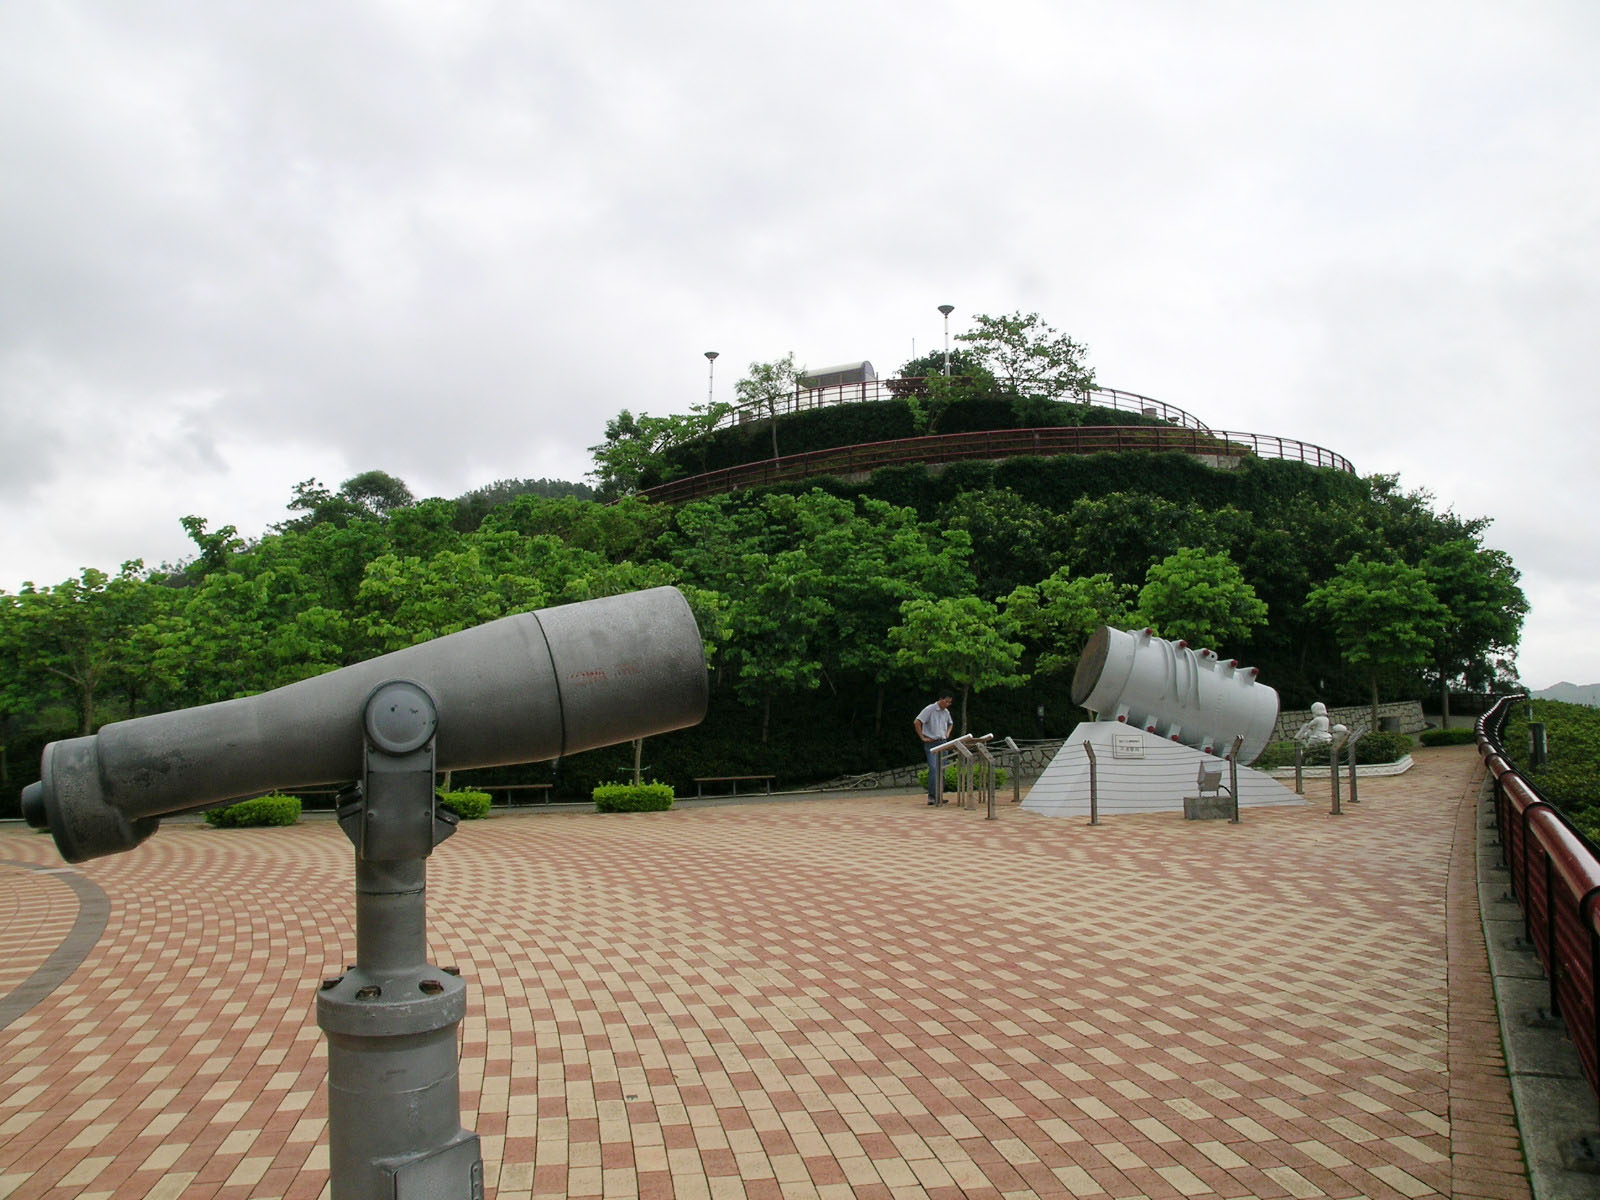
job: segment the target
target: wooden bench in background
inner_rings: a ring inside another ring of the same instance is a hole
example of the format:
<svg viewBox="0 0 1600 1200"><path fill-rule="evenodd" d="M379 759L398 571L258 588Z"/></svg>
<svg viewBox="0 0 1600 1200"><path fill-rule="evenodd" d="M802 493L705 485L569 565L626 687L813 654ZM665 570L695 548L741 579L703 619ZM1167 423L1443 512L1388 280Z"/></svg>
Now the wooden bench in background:
<svg viewBox="0 0 1600 1200"><path fill-rule="evenodd" d="M526 791L539 793L538 803L547 804L549 800L549 792L553 785L549 783L524 783L520 784L496 785L481 785L475 784L467 785L473 790L490 793L492 803L501 803L508 807L520 803L513 798L515 793ZM504 800L497 799L497 793L504 793Z"/></svg>
<svg viewBox="0 0 1600 1200"><path fill-rule="evenodd" d="M766 794L771 795L771 784L776 775L768 774L748 774L746 775L734 775L695 777L697 798L703 798L703 785L707 783L730 782L732 789L730 794L737 795L738 782L745 781L759 781L763 782Z"/></svg>

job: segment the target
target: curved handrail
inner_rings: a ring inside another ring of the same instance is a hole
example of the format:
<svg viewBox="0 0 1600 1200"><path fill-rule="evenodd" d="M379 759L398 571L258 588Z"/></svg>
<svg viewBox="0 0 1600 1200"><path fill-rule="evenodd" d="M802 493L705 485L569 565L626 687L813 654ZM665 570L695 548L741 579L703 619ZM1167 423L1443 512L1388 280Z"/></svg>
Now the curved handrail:
<svg viewBox="0 0 1600 1200"><path fill-rule="evenodd" d="M1505 866L1509 871L1512 894L1524 911L1524 934L1540 960L1548 980L1548 1010L1563 1019L1591 1088L1600 1094L1600 859L1595 848L1506 756L1502 742L1505 721L1512 704L1527 700L1525 695L1503 696L1476 722L1477 745L1494 787L1495 818Z"/></svg>
<svg viewBox="0 0 1600 1200"><path fill-rule="evenodd" d="M736 490L829 475L863 475L886 467L982 459L1118 452L1183 453L1220 459L1250 456L1291 460L1354 473L1354 467L1340 454L1300 440L1272 435L1155 425L1133 426L1068 426L968 432L899 439L831 448L743 464L669 481L638 493L658 502L677 503Z"/></svg>
<svg viewBox="0 0 1600 1200"><path fill-rule="evenodd" d="M775 403L776 415L780 417L845 403L875 402L902 399L921 390L926 377L905 377L873 380L814 388L798 387ZM1049 398L1065 397L1073 402L1139 414L1185 428L1209 432L1208 425L1180 407L1146 396L1113 388L1098 387L1077 391L1046 384L1040 390ZM773 415L765 401L754 401L730 406L713 427L720 428L766 419Z"/></svg>

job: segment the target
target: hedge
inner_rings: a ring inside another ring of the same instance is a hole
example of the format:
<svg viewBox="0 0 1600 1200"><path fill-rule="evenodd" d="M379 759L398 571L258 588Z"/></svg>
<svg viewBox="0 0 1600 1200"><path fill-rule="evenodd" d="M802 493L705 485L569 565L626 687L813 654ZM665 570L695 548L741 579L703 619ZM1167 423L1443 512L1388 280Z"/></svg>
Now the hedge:
<svg viewBox="0 0 1600 1200"><path fill-rule="evenodd" d="M675 797L674 789L668 784L653 782L639 785L615 783L602 784L593 788L593 798L598 811L604 813L663 811L672 808Z"/></svg>
<svg viewBox="0 0 1600 1200"><path fill-rule="evenodd" d="M287 826L297 824L303 807L299 798L274 793L240 802L223 808L209 810L204 815L206 822L213 827L246 827Z"/></svg>
<svg viewBox="0 0 1600 1200"><path fill-rule="evenodd" d="M1456 728L1440 728L1423 730L1419 735L1419 740L1422 745L1433 746L1470 744L1476 742L1476 730L1470 727L1458 727Z"/></svg>
<svg viewBox="0 0 1600 1200"><path fill-rule="evenodd" d="M438 793L438 803L464 820L480 819L488 816L491 808L492 799L489 793L473 790L458 790Z"/></svg>
<svg viewBox="0 0 1600 1200"><path fill-rule="evenodd" d="M1372 765L1395 763L1409 753L1412 744L1409 736L1401 733L1381 731L1364 735L1356 744L1356 760L1358 765ZM1271 743L1253 765L1257 769L1266 770L1294 766L1296 742L1290 740ZM1328 747L1324 745L1308 749L1303 760L1304 766L1327 765L1329 761ZM1348 761L1348 752L1341 749L1341 761Z"/></svg>

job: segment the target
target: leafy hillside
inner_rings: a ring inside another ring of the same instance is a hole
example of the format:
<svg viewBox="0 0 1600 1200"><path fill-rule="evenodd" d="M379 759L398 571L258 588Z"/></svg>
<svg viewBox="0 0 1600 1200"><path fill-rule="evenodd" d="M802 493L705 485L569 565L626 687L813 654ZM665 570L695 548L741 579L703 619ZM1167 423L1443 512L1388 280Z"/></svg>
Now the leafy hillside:
<svg viewBox="0 0 1600 1200"><path fill-rule="evenodd" d="M1600 844L1600 710L1587 705L1551 700L1536 700L1531 706L1518 704L1511 713L1504 734L1504 746L1509 756L1552 804L1561 808L1571 821L1592 841ZM1548 765L1534 770L1527 761L1532 748L1528 728L1530 706L1533 720L1545 723Z"/></svg>
<svg viewBox="0 0 1600 1200"><path fill-rule="evenodd" d="M1078 650L1097 624L1149 625L1256 665L1289 706L1367 700L1375 683L1394 695L1418 695L1442 678L1486 686L1503 647L1513 643L1523 604L1511 564L1479 542L1485 522L1434 511L1426 493L1404 493L1394 481L1259 459L1222 471L1181 455L1107 455L888 469L859 484L828 480L665 507L632 498L613 504L492 487L463 500L413 500L402 482L370 471L332 492L312 481L296 489L285 524L252 543L202 517L183 518L197 549L190 561L150 571L135 563L114 577L91 569L57 585L0 597L0 715L7 731L5 798L33 777L42 743L132 715L252 694L506 614L669 582L683 588L699 616L714 673L711 712L702 728L650 740L643 753L648 773L686 789L694 775L776 771L780 787L916 761L911 719L940 684L956 685L971 729L1021 737L1063 736L1080 718L1067 693ZM626 747L479 776L478 781L550 780L560 795L579 795L632 763ZM1391 630L1407 653L1386 658L1340 630L1343 619ZM1403 612L1372 615L1368 601L1394 595ZM1348 576L1355 599L1330 590ZM1381 584L1351 566L1389 572Z"/></svg>

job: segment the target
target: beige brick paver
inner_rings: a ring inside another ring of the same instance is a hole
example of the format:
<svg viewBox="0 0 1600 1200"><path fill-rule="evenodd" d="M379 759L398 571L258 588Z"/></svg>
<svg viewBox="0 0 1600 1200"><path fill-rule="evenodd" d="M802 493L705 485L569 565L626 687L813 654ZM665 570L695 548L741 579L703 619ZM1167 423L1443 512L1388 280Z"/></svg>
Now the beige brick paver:
<svg viewBox="0 0 1600 1200"><path fill-rule="evenodd" d="M1116 817L1099 828L1002 806L1000 820L874 795L609 816L571 812L506 815L466 826L430 860L431 953L474 985L461 1040L464 1120L482 1135L491 1196L1060 1198L1066 1196L1526 1196L1471 879L1478 758L1468 747L1419 751L1411 773L1361 784L1361 803L1339 818L1321 808L1250 810L1240 826L1159 816ZM326 1194L324 1049L313 1019L316 985L353 957L351 851L332 822L311 819L291 830L221 831L175 821L137 851L77 868L111 900L108 925L78 970L0 1032L0 1196L46 1200L93 1196L313 1200ZM78 903L48 840L13 826L0 829L0 998L22 985L72 930Z"/></svg>

